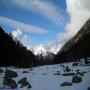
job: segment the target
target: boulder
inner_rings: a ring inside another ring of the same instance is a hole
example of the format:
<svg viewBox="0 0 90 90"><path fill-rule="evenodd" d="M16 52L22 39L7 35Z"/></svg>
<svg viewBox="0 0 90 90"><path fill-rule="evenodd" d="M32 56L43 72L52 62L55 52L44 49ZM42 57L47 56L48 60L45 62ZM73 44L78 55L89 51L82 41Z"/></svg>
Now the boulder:
<svg viewBox="0 0 90 90"><path fill-rule="evenodd" d="M70 82L64 82L60 85L63 86L72 86L72 83Z"/></svg>
<svg viewBox="0 0 90 90"><path fill-rule="evenodd" d="M74 73L64 73L63 76L74 76L76 74Z"/></svg>
<svg viewBox="0 0 90 90"><path fill-rule="evenodd" d="M26 77L23 78L18 81L18 84L21 84L20 88L22 88L26 86L28 87L26 88L31 88L31 86L29 82L28 82Z"/></svg>
<svg viewBox="0 0 90 90"><path fill-rule="evenodd" d="M70 72L72 70L67 66L66 65L64 72Z"/></svg>
<svg viewBox="0 0 90 90"><path fill-rule="evenodd" d="M17 86L16 81L10 78L4 78L3 83L4 87L2 88L5 88L7 86L13 89L17 88Z"/></svg>
<svg viewBox="0 0 90 90"><path fill-rule="evenodd" d="M21 73L29 73L29 71L24 71Z"/></svg>
<svg viewBox="0 0 90 90"><path fill-rule="evenodd" d="M0 73L4 73L4 70L2 69L0 69Z"/></svg>
<svg viewBox="0 0 90 90"><path fill-rule="evenodd" d="M82 78L78 76L74 76L72 79L72 83L80 83L82 80Z"/></svg>
<svg viewBox="0 0 90 90"><path fill-rule="evenodd" d="M22 83L20 88L22 88L26 86L29 86L29 82L25 81L27 82Z"/></svg>
<svg viewBox="0 0 90 90"><path fill-rule="evenodd" d="M6 69L5 74L5 76L3 77L10 78L14 78L18 76L16 72L8 69Z"/></svg>
<svg viewBox="0 0 90 90"><path fill-rule="evenodd" d="M18 84L21 84L26 82L27 80L27 78L25 77L21 79L18 81Z"/></svg>
<svg viewBox="0 0 90 90"><path fill-rule="evenodd" d="M78 66L79 63L76 63L76 62L71 65L73 66Z"/></svg>
<svg viewBox="0 0 90 90"><path fill-rule="evenodd" d="M32 86L29 84L27 88L31 88Z"/></svg>

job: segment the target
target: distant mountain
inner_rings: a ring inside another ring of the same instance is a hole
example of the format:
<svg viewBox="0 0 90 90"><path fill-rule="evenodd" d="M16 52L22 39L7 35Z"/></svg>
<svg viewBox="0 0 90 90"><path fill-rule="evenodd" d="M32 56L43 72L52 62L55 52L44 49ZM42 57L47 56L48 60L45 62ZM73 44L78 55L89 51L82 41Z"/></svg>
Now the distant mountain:
<svg viewBox="0 0 90 90"><path fill-rule="evenodd" d="M31 48L33 49L31 49L34 54L37 55L41 55L42 53L42 56L46 56L47 54L47 50L43 44L39 44L41 45L38 45L34 47Z"/></svg>
<svg viewBox="0 0 90 90"><path fill-rule="evenodd" d="M90 57L90 19L89 19L77 34L70 40L65 44L64 45L58 53L54 58L54 63L69 62L67 61L77 60L77 59Z"/></svg>
<svg viewBox="0 0 90 90"><path fill-rule="evenodd" d="M55 54L51 52L48 50L47 49L43 44L39 45L38 45L32 48L31 51L34 53L35 57L36 55L39 60L41 59L46 60L47 59L52 60L55 55Z"/></svg>
<svg viewBox="0 0 90 90"><path fill-rule="evenodd" d="M0 66L11 66L26 67L35 66L35 56L30 50L26 50L28 49L21 43L20 42L19 40L14 40L12 35L10 34L5 33L3 29L0 27Z"/></svg>
<svg viewBox="0 0 90 90"><path fill-rule="evenodd" d="M47 50L43 45L37 46L32 49L28 50L20 41L14 38L13 38L12 34L10 34L6 33L0 26L0 66L10 66L25 67L31 67L43 65L50 64L52 64L52 60L55 55Z"/></svg>
<svg viewBox="0 0 90 90"><path fill-rule="evenodd" d="M36 56L38 60L43 60L43 61L47 60L50 61L48 60L52 61L55 55L54 53L50 52L46 52L46 54L42 53L41 54L37 54Z"/></svg>
<svg viewBox="0 0 90 90"><path fill-rule="evenodd" d="M43 53L35 55L36 58L35 63L36 61L36 66L48 65L53 64L53 59L55 55L54 53L50 52L46 52L46 54L43 54Z"/></svg>
<svg viewBox="0 0 90 90"><path fill-rule="evenodd" d="M55 54L51 52L42 44L41 44L39 45L38 45L34 47L33 46L31 50L34 54L36 59L35 58L36 66L46 65L51 64L52 64L53 59L55 55Z"/></svg>

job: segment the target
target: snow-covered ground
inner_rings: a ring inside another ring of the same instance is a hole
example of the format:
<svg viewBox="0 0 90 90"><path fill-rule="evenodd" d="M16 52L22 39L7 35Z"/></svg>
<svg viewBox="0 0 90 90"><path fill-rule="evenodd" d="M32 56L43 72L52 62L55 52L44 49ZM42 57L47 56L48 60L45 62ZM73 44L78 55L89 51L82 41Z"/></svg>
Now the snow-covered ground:
<svg viewBox="0 0 90 90"><path fill-rule="evenodd" d="M33 88L27 89L27 87L21 88L19 88L19 85L17 89L14 90L87 90L88 88L89 86L90 88L90 66L88 65L85 66L85 65L72 66L72 63L66 63L64 64L53 65L41 66L37 67L30 69L31 68L26 69L22 69L12 68L9 67L8 69L12 70L18 73L18 77L17 77L13 80L16 80L16 82L20 80L21 78L26 77L27 77L28 82L30 82L30 83L32 87ZM81 72L87 72L83 75L85 76L82 76L82 82L78 83L72 83L72 86L62 86L60 85L64 82L72 82L72 77L74 76L63 76L64 73L68 73L65 71L64 70L67 65L71 70L70 72L76 73L76 70L79 70ZM0 87L2 88L2 86L3 78L4 74L0 74ZM24 71L28 71L28 73L21 73ZM54 75L58 73L59 73L59 75ZM7 90L12 90L13 89L9 89ZM5 68L1 68L4 69L5 71ZM2 89L1 89L0 90L4 90ZM5 90L6 90L8 89L4 89Z"/></svg>

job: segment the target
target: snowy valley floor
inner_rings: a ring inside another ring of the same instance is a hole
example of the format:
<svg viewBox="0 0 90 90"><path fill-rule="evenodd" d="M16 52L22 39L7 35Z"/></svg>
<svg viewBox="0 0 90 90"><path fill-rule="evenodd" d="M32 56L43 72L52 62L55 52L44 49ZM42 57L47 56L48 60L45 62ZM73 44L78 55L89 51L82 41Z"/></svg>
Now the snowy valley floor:
<svg viewBox="0 0 90 90"><path fill-rule="evenodd" d="M18 73L18 77L14 78L14 79L17 83L18 81L19 80L24 77L27 77L27 81L30 82L31 85L33 87L29 89L26 88L28 87L20 88L18 84L18 88L13 90L88 90L88 87L90 87L90 66L88 65L80 65L80 64L76 66L73 66L72 63L66 63L64 64L53 65L41 66L37 67L30 69L31 68L25 69L19 69L11 67L8 67L8 69L12 70ZM72 79L74 75L66 75L66 76L62 74L69 73L69 74L72 73L76 73L74 74L78 73L76 72L83 73L83 76L81 73L81 77L79 73L78 76L80 76L82 79L83 80L79 83L72 83ZM0 73L0 88L2 88L2 85L4 73ZM70 82L73 84L69 86L62 86L60 85L64 82ZM65 71L65 67L69 66L67 67L69 67L70 71ZM6 68L1 68L5 71ZM1 90L7 90L7 89L0 89ZM23 71L26 71L26 73L23 73ZM13 89L9 89L8 90L12 90Z"/></svg>

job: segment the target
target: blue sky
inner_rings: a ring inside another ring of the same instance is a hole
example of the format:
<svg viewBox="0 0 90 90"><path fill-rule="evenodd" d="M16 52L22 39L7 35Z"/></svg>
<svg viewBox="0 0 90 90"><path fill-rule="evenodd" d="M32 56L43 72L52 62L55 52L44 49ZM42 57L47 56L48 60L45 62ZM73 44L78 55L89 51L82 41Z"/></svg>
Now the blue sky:
<svg viewBox="0 0 90 90"><path fill-rule="evenodd" d="M63 44L77 33L83 25L88 19L90 16L90 0L0 0L0 26L4 28L6 32L10 33L10 31L13 35L13 36L18 38L24 45L31 46L39 44L43 44L46 45L50 43L53 43L49 46L53 48L54 51L58 47L60 48ZM55 43L59 43L59 45L57 44Z"/></svg>
<svg viewBox="0 0 90 90"><path fill-rule="evenodd" d="M58 11L55 12L59 12L60 10L60 17L61 15L64 20L62 21L61 19L61 25L58 25L54 22L46 17L42 15L37 11L33 12L33 10L27 10L22 7L20 7L16 4L13 2L12 1L14 0L0 0L0 16L2 16L9 19L15 20L19 22L26 23L24 24L29 24L42 28L47 30L47 33L43 33L43 34L28 32L30 33L24 32L24 34L28 34L31 38L29 42L30 42L32 46L34 44L38 43L36 44L42 43L46 44L51 41L56 40L58 33L63 31L68 17L66 11L66 1L64 0L39 0L39 1L50 3L50 5L54 6L52 7L56 6L54 7L58 8ZM16 29L18 29L14 27L10 27L13 25L11 23L11 26L9 26L6 24L0 23L1 24L0 26L2 26L5 30L7 32L11 32ZM23 37L19 37L20 40ZM27 1L29 0L25 0ZM44 8L46 8L45 6Z"/></svg>

